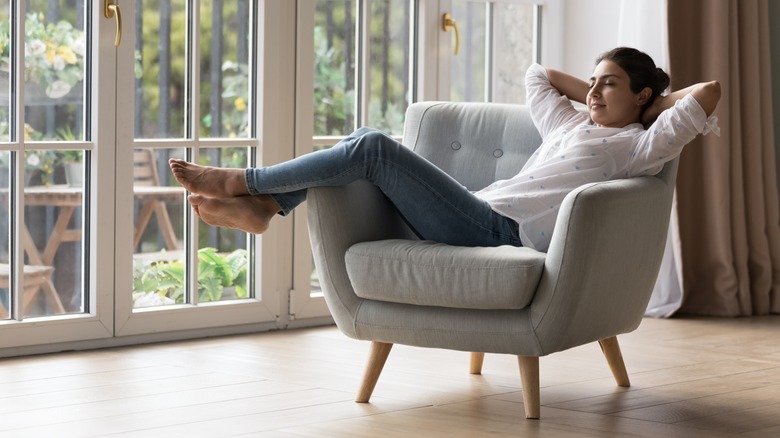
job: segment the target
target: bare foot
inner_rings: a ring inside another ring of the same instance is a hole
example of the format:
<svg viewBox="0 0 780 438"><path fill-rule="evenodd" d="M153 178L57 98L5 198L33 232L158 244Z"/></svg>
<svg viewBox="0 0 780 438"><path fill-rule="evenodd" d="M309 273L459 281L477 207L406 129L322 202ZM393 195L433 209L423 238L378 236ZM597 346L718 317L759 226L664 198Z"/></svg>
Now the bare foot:
<svg viewBox="0 0 780 438"><path fill-rule="evenodd" d="M196 194L189 196L188 200L199 217L206 223L210 225L237 229L254 234L261 234L267 230L273 217L282 210L269 195L241 196L222 198L210 198Z"/></svg>
<svg viewBox="0 0 780 438"><path fill-rule="evenodd" d="M182 160L172 158L168 162L174 176L182 185L189 192L215 198L224 198L248 195L245 179L245 170L234 168L222 168L206 166L202 166Z"/></svg>

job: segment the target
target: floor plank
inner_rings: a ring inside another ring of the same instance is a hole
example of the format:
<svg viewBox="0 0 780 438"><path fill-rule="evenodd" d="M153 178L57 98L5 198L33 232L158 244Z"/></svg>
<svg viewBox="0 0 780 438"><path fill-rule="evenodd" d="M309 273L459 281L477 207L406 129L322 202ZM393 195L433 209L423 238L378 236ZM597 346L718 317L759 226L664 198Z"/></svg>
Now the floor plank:
<svg viewBox="0 0 780 438"><path fill-rule="evenodd" d="M596 343L540 358L542 420L525 420L517 359L508 355L486 355L482 376L468 374L469 353L395 345L369 404L353 402L368 353L368 343L347 339L334 327L235 336L101 350L15 358L0 360L0 437L79 437L102 436L149 437L191 436L196 437L256 436L285 438L377 436L407 438L411 436L440 437L506 436L553 437L673 437L780 436L780 316L734 319L698 318L646 319L637 331L619 337L632 384L631 388L618 388Z"/></svg>

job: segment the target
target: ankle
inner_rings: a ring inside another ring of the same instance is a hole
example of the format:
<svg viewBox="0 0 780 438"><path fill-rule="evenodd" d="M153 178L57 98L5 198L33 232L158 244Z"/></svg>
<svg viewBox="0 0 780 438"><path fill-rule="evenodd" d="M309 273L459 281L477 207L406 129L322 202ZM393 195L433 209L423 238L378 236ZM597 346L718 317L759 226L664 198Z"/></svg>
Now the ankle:
<svg viewBox="0 0 780 438"><path fill-rule="evenodd" d="M241 169L235 169L228 185L230 192L234 196L241 196L250 195L247 185L245 174L246 171Z"/></svg>

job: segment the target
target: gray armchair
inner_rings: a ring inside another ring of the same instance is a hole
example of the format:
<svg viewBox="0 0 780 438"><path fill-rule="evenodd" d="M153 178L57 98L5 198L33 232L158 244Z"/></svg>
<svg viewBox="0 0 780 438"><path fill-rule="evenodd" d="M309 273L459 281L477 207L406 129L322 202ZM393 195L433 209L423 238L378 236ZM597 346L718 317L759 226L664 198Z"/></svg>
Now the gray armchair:
<svg viewBox="0 0 780 438"><path fill-rule="evenodd" d="M591 342L599 342L619 386L630 386L616 336L637 329L647 306L663 255L678 161L668 163L659 175L584 185L568 195L561 207L550 246L546 254L526 248L462 248L418 240L380 192L371 184L360 181L343 187L310 189L308 197L309 227L315 262L326 300L339 329L351 338L372 341L371 353L357 401L367 403L393 344L471 351L471 373L480 374L484 352L518 355L526 418L540 418L539 357ZM403 143L445 170L471 190L479 189L494 181L514 176L541 141L526 108L518 105L426 102L412 105L407 112Z"/></svg>

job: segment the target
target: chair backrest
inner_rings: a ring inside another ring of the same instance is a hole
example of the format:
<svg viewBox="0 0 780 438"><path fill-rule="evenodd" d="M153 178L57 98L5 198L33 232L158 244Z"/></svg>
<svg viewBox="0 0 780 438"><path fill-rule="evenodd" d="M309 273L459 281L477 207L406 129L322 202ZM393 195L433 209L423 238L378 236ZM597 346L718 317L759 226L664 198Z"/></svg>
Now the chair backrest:
<svg viewBox="0 0 780 438"><path fill-rule="evenodd" d="M159 186L159 177L157 171L154 153L152 149L138 148L134 150L134 185L139 186Z"/></svg>
<svg viewBox="0 0 780 438"><path fill-rule="evenodd" d="M517 174L528 159L541 143L541 138L532 121L527 107L521 105L476 103L421 102L410 106L407 112L403 143L445 171L471 190L478 190L497 180L509 178Z"/></svg>
<svg viewBox="0 0 780 438"><path fill-rule="evenodd" d="M651 295L663 254L676 176L677 160L672 160L658 175L588 184L570 192L562 206L545 263L544 273L530 308L532 322L540 347L546 354L633 330L639 325ZM425 102L412 105L407 112L404 143L451 175L471 190L478 190L498 179L506 179L517 173L541 142L527 107L516 105L476 104Z"/></svg>

